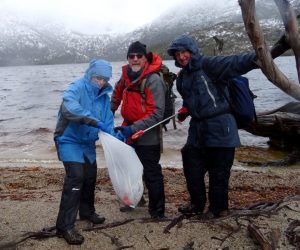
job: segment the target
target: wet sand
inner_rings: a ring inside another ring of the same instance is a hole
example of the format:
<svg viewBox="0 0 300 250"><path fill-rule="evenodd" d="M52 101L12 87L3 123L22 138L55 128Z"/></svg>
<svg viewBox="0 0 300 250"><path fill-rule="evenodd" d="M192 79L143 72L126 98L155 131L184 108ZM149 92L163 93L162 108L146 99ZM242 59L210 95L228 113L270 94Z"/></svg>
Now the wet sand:
<svg viewBox="0 0 300 250"><path fill-rule="evenodd" d="M70 247L63 239L55 237L43 239L28 239L18 244L16 248L9 249L137 249L225 249L259 249L258 245L249 235L247 227L251 222L257 226L265 237L271 241L272 232L279 232L278 249L296 249L288 239L285 232L292 221L300 219L300 200L288 201L284 203L282 208L275 213L263 214L256 216L228 217L216 220L200 220L196 217L186 218L170 229L168 233L164 233L165 228L170 224L171 220L179 216L177 209L179 205L188 201L188 195L182 170L179 165L178 168L163 168L164 175L166 199L166 212L167 220L158 222L149 220L147 206L138 208L134 211L129 213L123 213L119 211L120 204L115 195L106 168L98 170L95 206L97 212L106 217L105 225L130 219L133 221L117 227L87 231L92 225L86 221L77 220L76 226L86 239L83 245ZM58 210L64 175L63 167L53 168L46 168L32 165L20 167L0 167L0 190L0 249L3 249L3 245L10 242L16 242L26 232L40 231L42 228L54 226ZM300 195L300 183L299 178L300 170L299 166L271 168L244 168L239 162L235 162L230 181L230 187L229 198L231 211L248 207L258 202L270 202L277 203L291 196ZM241 156L244 152L237 152L237 157ZM255 156L259 155L257 151Z"/></svg>

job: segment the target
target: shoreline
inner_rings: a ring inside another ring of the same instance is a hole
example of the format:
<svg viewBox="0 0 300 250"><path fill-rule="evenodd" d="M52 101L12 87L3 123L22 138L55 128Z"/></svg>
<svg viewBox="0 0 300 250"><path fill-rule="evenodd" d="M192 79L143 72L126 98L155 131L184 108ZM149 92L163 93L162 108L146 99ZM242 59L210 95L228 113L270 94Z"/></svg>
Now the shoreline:
<svg viewBox="0 0 300 250"><path fill-rule="evenodd" d="M74 246L74 248L93 249L125 249L120 246L132 246L128 249L170 249L181 250L189 244L194 247L185 249L223 249L227 247L231 249L255 249L259 248L255 241L249 237L248 227L250 221L260 229L265 237L270 240L271 230L280 230L278 249L296 249L289 242L285 233L291 222L300 218L300 199L283 204L279 212L252 216L230 217L219 220L200 221L196 218L184 219L165 234L164 231L171 221L179 216L177 209L182 203L187 203L189 198L183 173L182 168L163 168L166 199L166 215L170 220L157 222L151 221L146 207L140 207L129 213L122 213L118 210L121 205L117 199L111 184L106 168L98 168L95 205L97 212L106 217L105 226L129 219L133 221L118 227L87 231L92 225L86 221L77 220L76 226L85 237L85 241L81 247ZM37 232L43 228L55 225L63 183L64 173L64 168L45 168L37 166L28 166L24 167L0 167L0 207L2 214L0 221L0 245L18 240L26 232ZM258 170L243 170L233 169L231 173L229 193L229 202L230 210L241 209L259 203L273 204L293 195L300 195L300 185L299 181L300 169L296 168L287 169L283 168L262 168ZM32 249L36 250L53 249L70 249L70 246L62 239L54 237L39 240L29 239L17 245L17 249ZM116 239L119 245L114 244L112 239ZM148 202L147 192L145 198Z"/></svg>
<svg viewBox="0 0 300 250"><path fill-rule="evenodd" d="M278 149L272 149L267 147L251 146L245 146L236 148L235 160L233 166L237 168L244 168L249 169L253 168L252 166L248 167L246 163L242 163L239 161L256 161L261 162L281 160L286 156L287 156L288 152ZM13 157L8 158L0 157L0 168L7 167L18 167L39 166L48 168L55 167L59 167L63 166L61 162L57 159L57 155L54 149L41 157L39 154L39 157L32 156L23 156L19 158ZM181 152L179 151L182 149L172 148L165 148L161 156L160 164L161 164L163 168L173 167L176 168L182 168ZM98 145L97 150L97 162L98 168L106 168L106 164L102 147ZM300 162L294 166L300 167Z"/></svg>

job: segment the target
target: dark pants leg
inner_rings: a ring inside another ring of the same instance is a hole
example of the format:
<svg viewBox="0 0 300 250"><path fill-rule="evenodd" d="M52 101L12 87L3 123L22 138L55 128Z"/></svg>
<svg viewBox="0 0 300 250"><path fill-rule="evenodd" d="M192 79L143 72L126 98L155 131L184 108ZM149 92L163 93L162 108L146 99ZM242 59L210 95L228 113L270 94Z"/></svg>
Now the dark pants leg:
<svg viewBox="0 0 300 250"><path fill-rule="evenodd" d="M56 227L58 230L65 231L73 228L75 223L77 214L79 207L82 187L83 185L84 174L83 173L83 164L74 162L64 162L64 165L66 173L64 181L64 184L61 199L59 211L56 224Z"/></svg>
<svg viewBox="0 0 300 250"><path fill-rule="evenodd" d="M209 203L210 201L209 209L213 214L218 215L223 211L228 210L228 190L230 175L230 171L233 164L234 156L235 152L235 148L206 148L206 153L207 163L209 175Z"/></svg>
<svg viewBox="0 0 300 250"><path fill-rule="evenodd" d="M186 179L187 187L190 197L191 203L197 206L202 210L204 209L206 201L206 191L204 179L205 175L207 171L206 165L204 157L203 150L186 144L181 150L182 156L184 174Z"/></svg>
<svg viewBox="0 0 300 250"><path fill-rule="evenodd" d="M160 157L160 145L152 145L150 146L135 146L135 150L143 166L143 175L145 184L148 190L149 200L149 212L151 216L163 216L165 211L165 199L163 178L162 169L159 163Z"/></svg>
<svg viewBox="0 0 300 250"><path fill-rule="evenodd" d="M68 230L73 228L75 223L78 211L79 209L81 215L90 215L95 212L94 203L95 187L96 181L97 167L96 162L91 165L85 157L85 164L74 162L63 162L65 169L66 173L61 200L60 207L57 219L56 225L57 229L63 231Z"/></svg>
<svg viewBox="0 0 300 250"><path fill-rule="evenodd" d="M94 205L95 199L95 191L97 172L97 165L96 161L92 164L89 163L88 159L85 158L84 171L84 181L83 183L81 197L80 201L79 214L82 217L88 217L95 213L95 209Z"/></svg>

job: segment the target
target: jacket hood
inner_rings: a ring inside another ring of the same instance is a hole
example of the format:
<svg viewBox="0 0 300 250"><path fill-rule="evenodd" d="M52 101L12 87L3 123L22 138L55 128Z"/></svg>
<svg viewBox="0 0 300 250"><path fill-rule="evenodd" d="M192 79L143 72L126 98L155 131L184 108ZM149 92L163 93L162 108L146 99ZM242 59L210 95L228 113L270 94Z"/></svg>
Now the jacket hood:
<svg viewBox="0 0 300 250"><path fill-rule="evenodd" d="M170 56L174 57L176 51L181 51L186 50L190 51L193 55L197 55L201 53L200 52L198 48L198 44L196 41L196 40L189 36L185 35L181 35L179 36L172 41L167 50L167 52Z"/></svg>
<svg viewBox="0 0 300 250"><path fill-rule="evenodd" d="M110 62L100 59L93 59L89 64L89 66L85 73L85 77L89 80L93 77L95 76L99 76L104 78L108 81L112 76L112 67Z"/></svg>
<svg viewBox="0 0 300 250"><path fill-rule="evenodd" d="M144 69L143 71L136 82L138 84L140 83L145 76L152 73L157 72L160 70L162 64L162 60L160 56L151 52L147 54L147 61L144 67ZM128 64L122 67L122 75L124 79L127 86L129 86L133 84L130 80L127 74L127 70Z"/></svg>

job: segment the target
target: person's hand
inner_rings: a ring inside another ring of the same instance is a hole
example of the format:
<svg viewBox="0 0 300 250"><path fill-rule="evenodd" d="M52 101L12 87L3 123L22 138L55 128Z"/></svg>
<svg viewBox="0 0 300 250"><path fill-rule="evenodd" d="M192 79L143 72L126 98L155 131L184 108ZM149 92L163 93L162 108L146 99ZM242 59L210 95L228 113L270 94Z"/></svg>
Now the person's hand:
<svg viewBox="0 0 300 250"><path fill-rule="evenodd" d="M109 131L108 131L106 126L103 122L99 122L97 126L99 129L107 133L109 133Z"/></svg>
<svg viewBox="0 0 300 250"><path fill-rule="evenodd" d="M117 131L114 133L114 137L123 142L127 141L126 140L126 137L125 139L121 131Z"/></svg>
<svg viewBox="0 0 300 250"><path fill-rule="evenodd" d="M120 127L115 127L114 130L115 132L120 131L125 139L129 138L133 133L131 127L132 126L118 126Z"/></svg>
<svg viewBox="0 0 300 250"><path fill-rule="evenodd" d="M181 107L178 111L177 118L179 122L183 122L189 115L189 112L187 108L183 107Z"/></svg>

